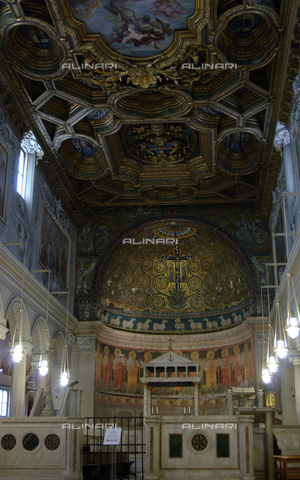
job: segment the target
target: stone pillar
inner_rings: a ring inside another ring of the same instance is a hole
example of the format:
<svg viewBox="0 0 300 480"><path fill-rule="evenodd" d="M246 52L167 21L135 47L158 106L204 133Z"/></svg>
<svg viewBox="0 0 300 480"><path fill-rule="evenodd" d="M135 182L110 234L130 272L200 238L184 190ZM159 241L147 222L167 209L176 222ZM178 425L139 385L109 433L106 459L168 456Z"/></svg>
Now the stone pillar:
<svg viewBox="0 0 300 480"><path fill-rule="evenodd" d="M198 383L194 383L194 415L197 416L199 415L199 385Z"/></svg>
<svg viewBox="0 0 300 480"><path fill-rule="evenodd" d="M227 401L227 415L231 415L231 417L234 413L233 412L233 395L232 390L228 390L226 393Z"/></svg>
<svg viewBox="0 0 300 480"><path fill-rule="evenodd" d="M254 415L239 415L239 435L240 457L240 478L243 480L255 480L254 473L253 450L253 431Z"/></svg>
<svg viewBox="0 0 300 480"><path fill-rule="evenodd" d="M152 403L152 394L151 396L152 390L152 386L147 386L148 395L147 398L147 404L148 408L147 411L147 415L150 416L152 412L151 413Z"/></svg>
<svg viewBox="0 0 300 480"><path fill-rule="evenodd" d="M32 344L28 342L22 342L23 354L22 360L18 363L13 362L12 388L11 389L10 415L10 417L24 417L25 409L25 396L26 374L26 368L27 354L30 354L32 350Z"/></svg>
<svg viewBox="0 0 300 480"><path fill-rule="evenodd" d="M297 424L300 424L300 353L299 351L299 356L293 356L294 376L295 384L294 382L295 388L295 400L296 410L297 420Z"/></svg>
<svg viewBox="0 0 300 480"><path fill-rule="evenodd" d="M148 388L147 384L144 384L143 387L143 412L145 418L148 414Z"/></svg>
<svg viewBox="0 0 300 480"><path fill-rule="evenodd" d="M145 419L146 433L146 453L145 476L145 480L158 480L159 476L160 454L160 416L152 416Z"/></svg>
<svg viewBox="0 0 300 480"><path fill-rule="evenodd" d="M264 407L264 393L262 389L260 389L257 394L258 402L258 406L259 408Z"/></svg>
<svg viewBox="0 0 300 480"><path fill-rule="evenodd" d="M268 410L267 412L266 410L266 417L265 426L266 430L267 452L267 479L270 480L274 480L274 458L273 437L273 417L272 419L273 414L272 410Z"/></svg>
<svg viewBox="0 0 300 480"><path fill-rule="evenodd" d="M45 378L45 388L44 386L45 394L45 406L40 416L54 416L54 412L52 394L51 388L52 386L52 370L54 351L54 346L58 339L48 338L43 340L46 344L46 355L48 363L48 372Z"/></svg>
<svg viewBox="0 0 300 480"><path fill-rule="evenodd" d="M73 372L71 370L71 382L78 380L79 384L78 387L83 390L82 397L82 408L81 415L85 417L93 417L94 415L95 402L94 398L95 382L95 375L96 363L95 359L96 345L96 336L93 334L88 335L82 334L77 335L78 352L73 352L74 362L78 366L77 371Z"/></svg>

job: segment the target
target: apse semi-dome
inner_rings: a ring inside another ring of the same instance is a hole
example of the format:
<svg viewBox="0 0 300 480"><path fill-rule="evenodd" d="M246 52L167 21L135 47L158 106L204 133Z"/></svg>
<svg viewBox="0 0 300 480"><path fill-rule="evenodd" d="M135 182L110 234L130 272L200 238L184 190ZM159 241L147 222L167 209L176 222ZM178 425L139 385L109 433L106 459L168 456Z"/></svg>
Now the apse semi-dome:
<svg viewBox="0 0 300 480"><path fill-rule="evenodd" d="M98 300L102 309L102 320L113 327L152 333L183 332L187 331L204 332L230 327L242 322L248 315L248 308L252 290L250 266L237 241L227 235L222 230L201 222L188 220L163 220L146 224L126 233L111 250L107 262L103 264L98 276Z"/></svg>

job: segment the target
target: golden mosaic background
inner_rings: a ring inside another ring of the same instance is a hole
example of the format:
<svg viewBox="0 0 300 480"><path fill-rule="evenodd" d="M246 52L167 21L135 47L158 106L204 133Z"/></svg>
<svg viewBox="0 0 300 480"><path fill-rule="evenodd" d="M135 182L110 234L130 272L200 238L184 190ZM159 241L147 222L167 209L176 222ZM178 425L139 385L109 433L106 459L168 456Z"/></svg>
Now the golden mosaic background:
<svg viewBox="0 0 300 480"><path fill-rule="evenodd" d="M200 226L188 221L176 221L176 228L165 221L161 221L145 227L137 231L132 237L137 244L147 238L171 238L177 234L179 241L179 252L181 257L192 256L192 259L180 259L180 290L176 290L175 279L175 260L164 260L162 256L174 256L175 249L174 245L156 244L145 244L137 245L120 243L112 253L100 280L101 286L99 298L102 306L107 308L134 315L145 314L204 314L208 312L222 312L229 309L236 309L250 298L251 288L247 266L236 246L226 237L206 226Z"/></svg>

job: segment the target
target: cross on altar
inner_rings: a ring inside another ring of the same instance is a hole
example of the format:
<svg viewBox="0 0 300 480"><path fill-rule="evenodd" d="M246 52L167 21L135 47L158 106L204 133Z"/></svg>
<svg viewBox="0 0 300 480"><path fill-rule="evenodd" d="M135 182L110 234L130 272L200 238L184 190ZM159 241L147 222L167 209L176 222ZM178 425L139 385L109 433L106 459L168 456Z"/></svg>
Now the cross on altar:
<svg viewBox="0 0 300 480"><path fill-rule="evenodd" d="M168 256L162 256L162 260L174 260L175 262L175 278L176 290L180 290L180 260L192 260L193 258L191 255L183 256L180 255L179 249L179 245L178 244L174 246L175 248L175 253L172 257L172 255Z"/></svg>

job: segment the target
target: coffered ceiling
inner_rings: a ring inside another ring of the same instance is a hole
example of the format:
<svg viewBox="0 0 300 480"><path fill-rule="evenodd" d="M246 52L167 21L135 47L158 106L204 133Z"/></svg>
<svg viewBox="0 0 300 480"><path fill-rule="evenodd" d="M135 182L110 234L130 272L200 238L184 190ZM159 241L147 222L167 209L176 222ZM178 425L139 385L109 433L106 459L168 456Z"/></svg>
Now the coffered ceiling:
<svg viewBox="0 0 300 480"><path fill-rule="evenodd" d="M281 110L286 74L295 58L291 58L291 42L295 40L297 0L189 0L180 3L175 0L4 0L0 4L1 71L18 104L43 148L44 156L39 165L78 224L105 206L167 204L194 204L255 202L260 211L267 214L280 162L280 154L272 149L278 116L286 122L291 102Z"/></svg>

